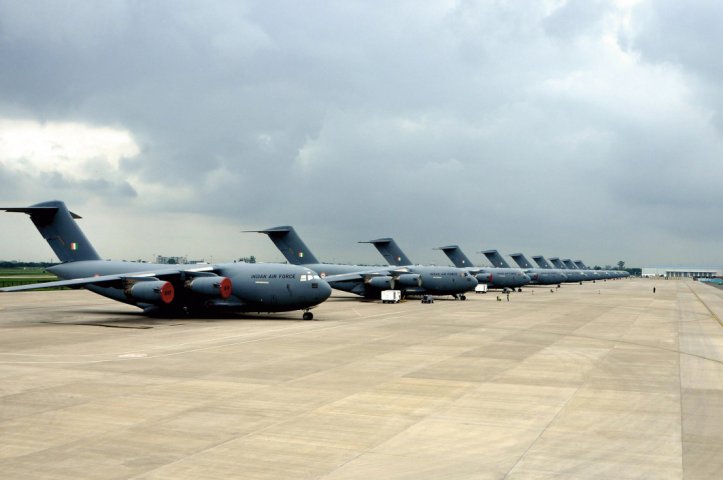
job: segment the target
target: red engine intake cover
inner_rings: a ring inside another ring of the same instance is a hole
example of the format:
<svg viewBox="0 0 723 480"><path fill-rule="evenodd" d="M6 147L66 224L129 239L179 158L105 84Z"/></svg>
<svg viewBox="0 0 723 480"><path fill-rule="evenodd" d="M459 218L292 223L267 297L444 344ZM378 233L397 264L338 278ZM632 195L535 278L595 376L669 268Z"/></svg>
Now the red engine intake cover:
<svg viewBox="0 0 723 480"><path fill-rule="evenodd" d="M231 295L232 291L232 282L229 278L225 277L221 281L219 285L219 294L220 298L225 299Z"/></svg>
<svg viewBox="0 0 723 480"><path fill-rule="evenodd" d="M160 292L161 299L164 303L169 304L174 300L175 291L173 286L170 282L165 282L165 284L161 287Z"/></svg>

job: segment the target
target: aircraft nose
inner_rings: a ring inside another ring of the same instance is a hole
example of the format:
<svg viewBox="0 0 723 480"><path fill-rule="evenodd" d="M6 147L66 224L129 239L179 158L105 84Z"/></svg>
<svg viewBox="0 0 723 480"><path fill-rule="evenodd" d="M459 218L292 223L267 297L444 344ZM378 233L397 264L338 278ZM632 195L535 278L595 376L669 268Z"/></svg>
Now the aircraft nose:
<svg viewBox="0 0 723 480"><path fill-rule="evenodd" d="M332 289L328 282L322 279L321 279L317 281L319 286L317 287L319 298L320 296L320 302L324 301L330 297L332 292Z"/></svg>

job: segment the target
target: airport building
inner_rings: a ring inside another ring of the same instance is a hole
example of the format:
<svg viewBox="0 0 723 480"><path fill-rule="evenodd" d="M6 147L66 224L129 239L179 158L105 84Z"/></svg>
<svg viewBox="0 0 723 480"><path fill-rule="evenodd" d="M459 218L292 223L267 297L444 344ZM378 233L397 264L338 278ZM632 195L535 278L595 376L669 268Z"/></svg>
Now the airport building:
<svg viewBox="0 0 723 480"><path fill-rule="evenodd" d="M704 278L723 277L723 268L719 267L644 267L642 270L642 277L654 277L677 278Z"/></svg>

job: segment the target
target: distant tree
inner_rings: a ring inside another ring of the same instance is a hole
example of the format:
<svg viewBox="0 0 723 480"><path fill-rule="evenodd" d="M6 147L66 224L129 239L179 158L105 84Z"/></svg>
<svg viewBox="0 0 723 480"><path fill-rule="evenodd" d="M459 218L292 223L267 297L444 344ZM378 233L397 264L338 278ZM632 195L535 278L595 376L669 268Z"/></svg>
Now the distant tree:
<svg viewBox="0 0 723 480"><path fill-rule="evenodd" d="M624 270L625 266L625 262L622 260L621 260L617 262L618 269L620 270Z"/></svg>
<svg viewBox="0 0 723 480"><path fill-rule="evenodd" d="M238 258L240 262L251 263L256 263L256 259L254 255L250 255L252 256Z"/></svg>
<svg viewBox="0 0 723 480"><path fill-rule="evenodd" d="M169 258L167 263L170 264L174 265L178 263L177 262L176 259L172 258Z"/></svg>
<svg viewBox="0 0 723 480"><path fill-rule="evenodd" d="M598 265L596 265L592 268L595 270L602 270L602 267Z"/></svg>

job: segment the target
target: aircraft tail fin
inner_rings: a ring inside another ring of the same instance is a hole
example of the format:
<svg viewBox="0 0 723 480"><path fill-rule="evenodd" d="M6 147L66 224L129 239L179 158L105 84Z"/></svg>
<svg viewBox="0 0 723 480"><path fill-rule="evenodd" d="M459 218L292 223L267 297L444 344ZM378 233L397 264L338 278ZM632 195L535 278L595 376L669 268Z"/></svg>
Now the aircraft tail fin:
<svg viewBox="0 0 723 480"><path fill-rule="evenodd" d="M570 269L576 270L579 268L569 259L563 259L562 261L565 266Z"/></svg>
<svg viewBox="0 0 723 480"><path fill-rule="evenodd" d="M487 250L479 253L484 254L494 267L505 268L510 268L508 263L504 259L500 253L496 250Z"/></svg>
<svg viewBox="0 0 723 480"><path fill-rule="evenodd" d="M298 265L313 264L320 263L301 239L292 226L281 226L253 232L267 234L269 237L290 264Z"/></svg>
<svg viewBox="0 0 723 480"><path fill-rule="evenodd" d="M573 263L579 268L584 270L588 270L589 268L580 260L575 260Z"/></svg>
<svg viewBox="0 0 723 480"><path fill-rule="evenodd" d="M521 253L516 253L514 254L510 254L510 256L519 266L521 268L529 269L534 268L527 258Z"/></svg>
<svg viewBox="0 0 723 480"><path fill-rule="evenodd" d="M550 261L554 266L555 268L564 270L569 268L558 258L560 257L552 257L551 259L550 257Z"/></svg>
<svg viewBox="0 0 723 480"><path fill-rule="evenodd" d="M373 244L388 263L390 265L399 266L412 265L411 261L404 253L392 238L381 238L379 239L358 243L369 243Z"/></svg>
<svg viewBox="0 0 723 480"><path fill-rule="evenodd" d="M452 262L456 267L461 268L472 267L473 265L469 259L462 251L459 246L455 245L448 245L437 248L438 250L442 250Z"/></svg>
<svg viewBox="0 0 723 480"><path fill-rule="evenodd" d="M100 260L101 258L74 220L82 218L74 213L70 212L63 201L49 201L36 204L29 207L5 208L0 209L8 212L25 213L29 215L31 220L62 263L88 260Z"/></svg>
<svg viewBox="0 0 723 480"><path fill-rule="evenodd" d="M539 267L544 269L548 269L552 268L545 258L541 255L537 255L532 257L533 260Z"/></svg>

